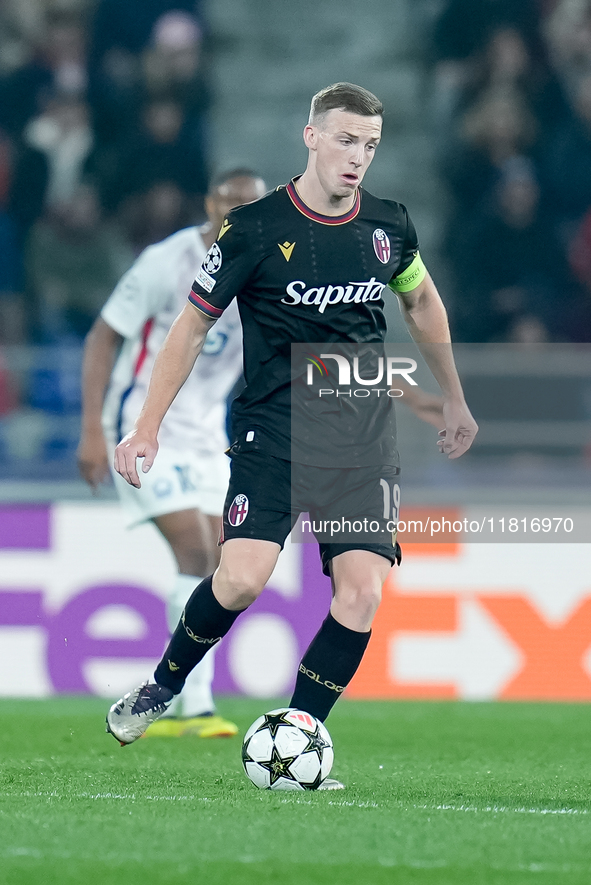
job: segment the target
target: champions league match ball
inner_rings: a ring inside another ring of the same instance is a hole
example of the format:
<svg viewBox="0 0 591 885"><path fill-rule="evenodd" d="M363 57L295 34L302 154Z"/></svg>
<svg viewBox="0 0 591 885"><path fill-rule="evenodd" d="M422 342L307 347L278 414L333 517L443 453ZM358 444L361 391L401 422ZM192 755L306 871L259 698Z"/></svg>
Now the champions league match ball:
<svg viewBox="0 0 591 885"><path fill-rule="evenodd" d="M334 755L332 740L324 724L306 712L292 708L280 708L260 716L249 728L244 738L242 749L242 760L246 774L257 788L276 790L314 790L319 787L331 771Z"/></svg>

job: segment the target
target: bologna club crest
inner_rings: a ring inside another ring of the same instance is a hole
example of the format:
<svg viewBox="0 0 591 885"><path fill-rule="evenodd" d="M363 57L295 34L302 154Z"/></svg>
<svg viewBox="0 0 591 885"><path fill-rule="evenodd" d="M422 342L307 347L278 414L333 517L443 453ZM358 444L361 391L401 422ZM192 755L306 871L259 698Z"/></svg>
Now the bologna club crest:
<svg viewBox="0 0 591 885"><path fill-rule="evenodd" d="M383 230L378 228L373 233L373 245L376 256L383 265L389 263L391 251L389 238Z"/></svg>
<svg viewBox="0 0 591 885"><path fill-rule="evenodd" d="M249 501L246 495L242 494L238 494L234 499L228 511L228 520L231 526L237 527L242 524L248 515L249 505Z"/></svg>

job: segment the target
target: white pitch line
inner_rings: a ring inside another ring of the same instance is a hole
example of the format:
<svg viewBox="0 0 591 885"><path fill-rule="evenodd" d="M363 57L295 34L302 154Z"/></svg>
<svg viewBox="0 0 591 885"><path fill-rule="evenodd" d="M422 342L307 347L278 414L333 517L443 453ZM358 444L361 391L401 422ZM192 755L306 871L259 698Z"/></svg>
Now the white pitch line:
<svg viewBox="0 0 591 885"><path fill-rule="evenodd" d="M328 804L333 806L348 807L371 808L378 808L383 807L379 803L373 802L368 802L336 801L329 801Z"/></svg>
<svg viewBox="0 0 591 885"><path fill-rule="evenodd" d="M207 802L224 801L219 798L200 797L192 795L137 796L136 794L98 793L87 792L62 794L55 791L26 791L22 792L0 792L0 798L55 798L63 800L80 799L136 801L144 800L151 801L184 802L184 801ZM473 813L488 813L550 815L585 816L591 813L589 809L561 808L556 809L524 807L457 805L450 804L430 805L416 805L407 806L402 803L397 803L401 809L409 808L431 812L442 811ZM327 803L332 806L368 808L385 808L383 804L372 802L337 801L332 800ZM313 804L311 799L304 800L296 796L282 799L284 803L295 804Z"/></svg>
<svg viewBox="0 0 591 885"><path fill-rule="evenodd" d="M555 809L541 808L533 808L521 807L513 808L506 806L486 806L482 807L463 805L446 805L414 805L410 807L418 810L437 811L446 811L480 813L502 813L525 814L554 815L587 815L591 812L586 809L564 808Z"/></svg>
<svg viewBox="0 0 591 885"><path fill-rule="evenodd" d="M61 794L56 791L27 791L25 792L15 793L5 792L0 794L1 798L35 798L40 797L64 799L64 800L75 799L112 800L116 800L135 801L143 799L150 801L190 801L209 802L215 800L205 797L200 797L188 795L172 796L137 796L134 794L118 794L109 792L105 793L89 793L89 792Z"/></svg>

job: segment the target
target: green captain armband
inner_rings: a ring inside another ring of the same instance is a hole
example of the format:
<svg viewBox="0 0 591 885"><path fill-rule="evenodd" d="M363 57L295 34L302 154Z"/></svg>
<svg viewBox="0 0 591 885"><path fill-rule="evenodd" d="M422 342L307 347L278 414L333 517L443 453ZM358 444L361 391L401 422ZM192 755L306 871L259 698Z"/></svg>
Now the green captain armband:
<svg viewBox="0 0 591 885"><path fill-rule="evenodd" d="M400 293L408 292L416 288L425 278L427 271L418 251L417 252L411 264L397 276L391 279L387 286L395 292Z"/></svg>

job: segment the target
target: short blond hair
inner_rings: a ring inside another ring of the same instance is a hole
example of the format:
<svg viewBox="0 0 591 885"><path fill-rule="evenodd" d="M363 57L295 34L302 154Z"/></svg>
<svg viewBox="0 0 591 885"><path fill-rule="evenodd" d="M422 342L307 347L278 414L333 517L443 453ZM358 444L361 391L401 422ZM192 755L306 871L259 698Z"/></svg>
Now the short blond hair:
<svg viewBox="0 0 591 885"><path fill-rule="evenodd" d="M383 106L381 102L375 95L364 88L357 85L345 82L339 82L325 88L316 93L312 99L309 118L309 124L313 124L320 117L332 109L337 109L362 116L378 116L383 117Z"/></svg>

